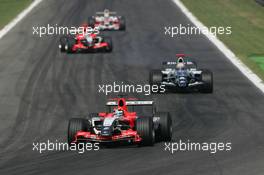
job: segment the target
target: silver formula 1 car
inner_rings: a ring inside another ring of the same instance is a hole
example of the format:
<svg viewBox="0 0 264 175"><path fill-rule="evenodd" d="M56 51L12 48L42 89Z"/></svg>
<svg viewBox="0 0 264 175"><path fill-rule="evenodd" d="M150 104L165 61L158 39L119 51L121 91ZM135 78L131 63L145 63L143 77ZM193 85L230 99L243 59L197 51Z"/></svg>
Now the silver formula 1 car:
<svg viewBox="0 0 264 175"><path fill-rule="evenodd" d="M106 9L102 12L97 12L95 16L92 16L88 18L88 25L93 28L97 28L100 30L125 30L126 26L125 18L122 16L118 16L117 17L116 12L111 12L107 9Z"/></svg>
<svg viewBox="0 0 264 175"><path fill-rule="evenodd" d="M185 59L185 55L183 54L177 54L176 57L177 57L177 61L169 62L163 62L163 65L165 65L165 68L161 70L153 70L150 72L150 76L149 80L151 85L157 85L161 86L162 85L164 86L166 90L182 91L182 90L186 91L187 90L194 90L199 91L203 93L212 93L213 91L213 73L210 71L206 69L198 69L196 64L195 62L188 59Z"/></svg>

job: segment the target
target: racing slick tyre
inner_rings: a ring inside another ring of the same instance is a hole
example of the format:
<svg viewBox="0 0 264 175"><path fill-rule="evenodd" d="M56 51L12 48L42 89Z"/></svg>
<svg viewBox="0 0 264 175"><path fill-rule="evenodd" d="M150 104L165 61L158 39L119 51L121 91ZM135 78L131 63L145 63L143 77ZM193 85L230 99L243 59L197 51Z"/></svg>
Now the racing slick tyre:
<svg viewBox="0 0 264 175"><path fill-rule="evenodd" d="M203 83L200 88L200 92L205 93L212 93L213 91L213 73L211 71L204 69L203 71L202 69L201 79Z"/></svg>
<svg viewBox="0 0 264 175"><path fill-rule="evenodd" d="M87 131L87 123L85 119L81 118L74 118L70 119L68 126L68 143L71 144L75 139L75 134L79 131Z"/></svg>
<svg viewBox="0 0 264 175"><path fill-rule="evenodd" d="M154 128L153 121L151 117L144 117L142 118L138 118L136 121L136 128L137 132L142 139L141 143L140 141L140 146L153 146L155 141L155 133Z"/></svg>
<svg viewBox="0 0 264 175"><path fill-rule="evenodd" d="M163 74L162 76L161 70L152 70L149 75L149 83L151 86L155 85L159 86L157 90L155 92L153 88L152 89L151 93L159 93L163 91L160 86L163 79Z"/></svg>
<svg viewBox="0 0 264 175"><path fill-rule="evenodd" d="M67 45L68 37L66 36L62 36L60 39L60 48L61 52L65 52L65 46Z"/></svg>
<svg viewBox="0 0 264 175"><path fill-rule="evenodd" d="M109 37L105 37L103 41L104 42L106 42L108 46L105 47L105 52L111 52L113 48L112 41L113 40Z"/></svg>
<svg viewBox="0 0 264 175"><path fill-rule="evenodd" d="M65 49L67 52L68 53L73 53L72 49L76 42L76 40L74 38L70 37L68 37L67 42L66 46L65 44Z"/></svg>
<svg viewBox="0 0 264 175"><path fill-rule="evenodd" d="M161 70L152 70L150 73L149 81L150 85L160 85L163 79L162 76Z"/></svg>
<svg viewBox="0 0 264 175"><path fill-rule="evenodd" d="M93 17L89 17L88 20L88 26L94 28L95 26L96 21L95 20Z"/></svg>
<svg viewBox="0 0 264 175"><path fill-rule="evenodd" d="M170 114L167 112L158 112L153 116L157 118L158 118L158 128L156 132L157 140L160 141L171 141L172 137L172 120Z"/></svg>
<svg viewBox="0 0 264 175"><path fill-rule="evenodd" d="M121 17L119 22L120 24L120 28L118 29L122 30L126 30L126 22L124 17Z"/></svg>

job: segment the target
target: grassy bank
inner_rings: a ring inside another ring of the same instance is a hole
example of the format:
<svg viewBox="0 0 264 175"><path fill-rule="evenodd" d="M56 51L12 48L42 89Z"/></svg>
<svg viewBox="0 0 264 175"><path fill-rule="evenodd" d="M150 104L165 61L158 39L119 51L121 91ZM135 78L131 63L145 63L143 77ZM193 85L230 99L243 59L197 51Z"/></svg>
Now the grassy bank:
<svg viewBox="0 0 264 175"><path fill-rule="evenodd" d="M185 5L201 22L207 26L232 26L232 35L218 35L218 38L224 42L237 56L257 74L264 80L264 61L264 57L260 56L256 59L252 59L251 55L264 55L264 7L260 6L253 0L181 0Z"/></svg>
<svg viewBox="0 0 264 175"><path fill-rule="evenodd" d="M0 29L1 29L20 13L23 9L27 7L32 1L33 0L0 0Z"/></svg>

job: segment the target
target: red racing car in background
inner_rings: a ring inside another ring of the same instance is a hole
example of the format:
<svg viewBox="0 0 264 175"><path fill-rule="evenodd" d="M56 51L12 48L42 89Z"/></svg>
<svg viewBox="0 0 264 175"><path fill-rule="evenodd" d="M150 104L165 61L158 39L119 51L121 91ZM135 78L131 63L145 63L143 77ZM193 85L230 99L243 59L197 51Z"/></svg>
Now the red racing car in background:
<svg viewBox="0 0 264 175"><path fill-rule="evenodd" d="M89 33L83 32L84 33L76 34L74 37L73 35L63 36L60 38L60 42L59 47L62 53L63 52L71 53L84 52L111 52L113 47L112 45L112 41L110 37L104 37L93 33Z"/></svg>
<svg viewBox="0 0 264 175"><path fill-rule="evenodd" d="M90 142L119 142L123 141L140 145L151 146L157 141L170 141L172 137L172 120L168 112L156 112L155 107L153 101L140 101L133 99L122 98L113 99L106 104L109 108L109 112L91 113L87 117L79 118L74 118L70 119L68 126L68 144L77 143L85 141ZM152 106L152 115L143 116L134 111L130 111L127 109L131 108L133 109L137 106Z"/></svg>
<svg viewBox="0 0 264 175"><path fill-rule="evenodd" d="M110 31L117 30L124 30L126 29L126 25L125 18L122 16L118 16L117 17L116 12L111 12L107 9L106 9L102 12L96 12L96 15L88 18L88 25L93 28L97 28L100 30L112 30Z"/></svg>

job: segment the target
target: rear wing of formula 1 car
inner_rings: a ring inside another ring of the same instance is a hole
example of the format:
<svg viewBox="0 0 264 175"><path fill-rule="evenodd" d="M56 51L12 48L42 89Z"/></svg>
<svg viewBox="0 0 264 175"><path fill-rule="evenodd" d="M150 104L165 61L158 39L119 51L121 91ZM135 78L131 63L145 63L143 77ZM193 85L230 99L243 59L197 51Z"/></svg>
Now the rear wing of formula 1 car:
<svg viewBox="0 0 264 175"><path fill-rule="evenodd" d="M169 61L166 61L162 62L162 65L177 65L177 62Z"/></svg>
<svg viewBox="0 0 264 175"><path fill-rule="evenodd" d="M104 12L96 12L96 15L104 15ZM109 15L116 15L118 13L116 12L109 12Z"/></svg>
<svg viewBox="0 0 264 175"><path fill-rule="evenodd" d="M129 99L128 101L124 100L123 102L125 102L124 106L125 104L128 108L129 107L131 106L134 112L134 107L137 106L151 106L152 108L153 115L156 111L156 109L154 101L149 101L133 100L130 101ZM106 103L106 107L107 106L109 107L109 111L111 111L111 107L120 106L120 99L116 100L111 100Z"/></svg>
<svg viewBox="0 0 264 175"><path fill-rule="evenodd" d="M162 62L162 65L173 66L173 65L177 65L177 62L175 61L166 61ZM184 63L188 65L196 64L194 62L189 60L185 60Z"/></svg>
<svg viewBox="0 0 264 175"><path fill-rule="evenodd" d="M154 101L126 101L126 105L129 106L150 106L154 105ZM109 101L105 104L108 106L118 106L118 102L116 101Z"/></svg>

